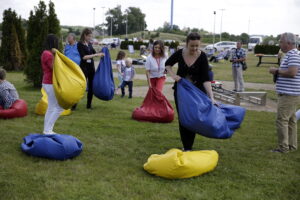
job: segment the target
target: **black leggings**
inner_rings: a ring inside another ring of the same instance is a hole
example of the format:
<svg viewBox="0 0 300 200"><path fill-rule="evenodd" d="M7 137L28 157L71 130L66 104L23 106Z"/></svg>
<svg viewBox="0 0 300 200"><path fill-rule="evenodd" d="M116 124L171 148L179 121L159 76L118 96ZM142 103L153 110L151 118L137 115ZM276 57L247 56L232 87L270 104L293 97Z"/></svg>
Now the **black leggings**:
<svg viewBox="0 0 300 200"><path fill-rule="evenodd" d="M179 128L181 139L184 149L185 150L192 150L193 145L196 134L196 133L193 132L187 129L181 125L179 119L178 120L179 124ZM175 85L174 96L175 102L178 115L179 118L179 113L177 101L177 90Z"/></svg>
<svg viewBox="0 0 300 200"><path fill-rule="evenodd" d="M87 98L87 107L90 108L92 103L93 93L93 81L95 73L95 68L91 66L89 67L83 67L82 70L87 80L88 93Z"/></svg>

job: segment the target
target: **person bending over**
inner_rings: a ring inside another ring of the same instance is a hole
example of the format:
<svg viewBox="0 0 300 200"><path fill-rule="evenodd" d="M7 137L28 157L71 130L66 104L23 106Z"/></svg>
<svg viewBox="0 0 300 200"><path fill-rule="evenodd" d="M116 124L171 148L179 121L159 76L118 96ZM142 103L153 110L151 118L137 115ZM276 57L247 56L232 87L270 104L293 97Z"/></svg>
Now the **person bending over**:
<svg viewBox="0 0 300 200"><path fill-rule="evenodd" d="M19 97L18 93L13 84L6 80L6 71L2 68L0 68L0 106L4 109L9 109L15 101L19 99Z"/></svg>

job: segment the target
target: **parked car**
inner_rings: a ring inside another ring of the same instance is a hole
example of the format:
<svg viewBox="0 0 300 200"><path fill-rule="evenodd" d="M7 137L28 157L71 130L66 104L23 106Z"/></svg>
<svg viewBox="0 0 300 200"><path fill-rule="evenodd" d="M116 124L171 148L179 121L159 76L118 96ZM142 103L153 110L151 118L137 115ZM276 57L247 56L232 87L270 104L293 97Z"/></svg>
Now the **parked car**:
<svg viewBox="0 0 300 200"><path fill-rule="evenodd" d="M261 44L262 44L263 40L263 37L261 36L251 36L249 39L248 47L248 51L250 51L254 50L255 46Z"/></svg>
<svg viewBox="0 0 300 200"><path fill-rule="evenodd" d="M214 50L215 52L218 51L218 52L222 50L230 50L236 48L236 44L237 44L236 42L228 41L223 41L213 44L207 45L204 50L207 51Z"/></svg>
<svg viewBox="0 0 300 200"><path fill-rule="evenodd" d="M120 44L120 39L118 38L104 38L100 43L100 44L105 45L112 45L113 43L113 46L119 46Z"/></svg>

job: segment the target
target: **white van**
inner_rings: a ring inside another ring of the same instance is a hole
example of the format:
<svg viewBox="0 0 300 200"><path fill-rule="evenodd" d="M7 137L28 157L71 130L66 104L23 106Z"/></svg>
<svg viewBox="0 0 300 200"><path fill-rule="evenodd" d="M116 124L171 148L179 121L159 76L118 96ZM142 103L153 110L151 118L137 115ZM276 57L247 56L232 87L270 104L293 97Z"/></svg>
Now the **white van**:
<svg viewBox="0 0 300 200"><path fill-rule="evenodd" d="M263 37L261 36L251 36L249 39L248 47L248 51L250 51L254 50L255 46L258 44L262 44L263 40Z"/></svg>

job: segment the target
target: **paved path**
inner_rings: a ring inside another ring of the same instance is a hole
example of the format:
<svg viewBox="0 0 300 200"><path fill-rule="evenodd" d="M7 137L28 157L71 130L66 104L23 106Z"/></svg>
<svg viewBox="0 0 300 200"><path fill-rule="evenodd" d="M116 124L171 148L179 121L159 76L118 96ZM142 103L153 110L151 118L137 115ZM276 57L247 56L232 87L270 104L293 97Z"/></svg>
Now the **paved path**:
<svg viewBox="0 0 300 200"><path fill-rule="evenodd" d="M242 102L241 105L242 106L249 110L262 111L272 112L276 112L277 104L275 101L268 99L267 100L266 106L262 106L249 103ZM245 88L260 90L270 90L274 92L275 88L274 84L254 83L249 83L245 82ZM174 100L172 87L174 82L172 78L168 76L166 80L166 84L165 84L163 92L164 94L167 98L168 99L173 101ZM134 87L133 96L140 97L145 97L148 90L148 86L141 86L139 87ZM229 89L233 89L234 84L233 81L221 81L223 85L224 88ZM145 74L136 74L135 79L142 80L146 80L146 78ZM117 77L117 73L115 71L114 73L114 77ZM115 66L112 67L115 68Z"/></svg>
<svg viewBox="0 0 300 200"><path fill-rule="evenodd" d="M273 101L268 99L267 98L266 106L262 106L249 103L242 102L241 105L242 106L246 108L248 110L263 111L272 112L276 112L277 103ZM138 97L145 97L148 90L148 87L146 86L141 86L139 87L134 87L133 92L133 96ZM172 88L173 84L165 84L163 91L163 93L167 98L169 100L174 101L173 90Z"/></svg>

